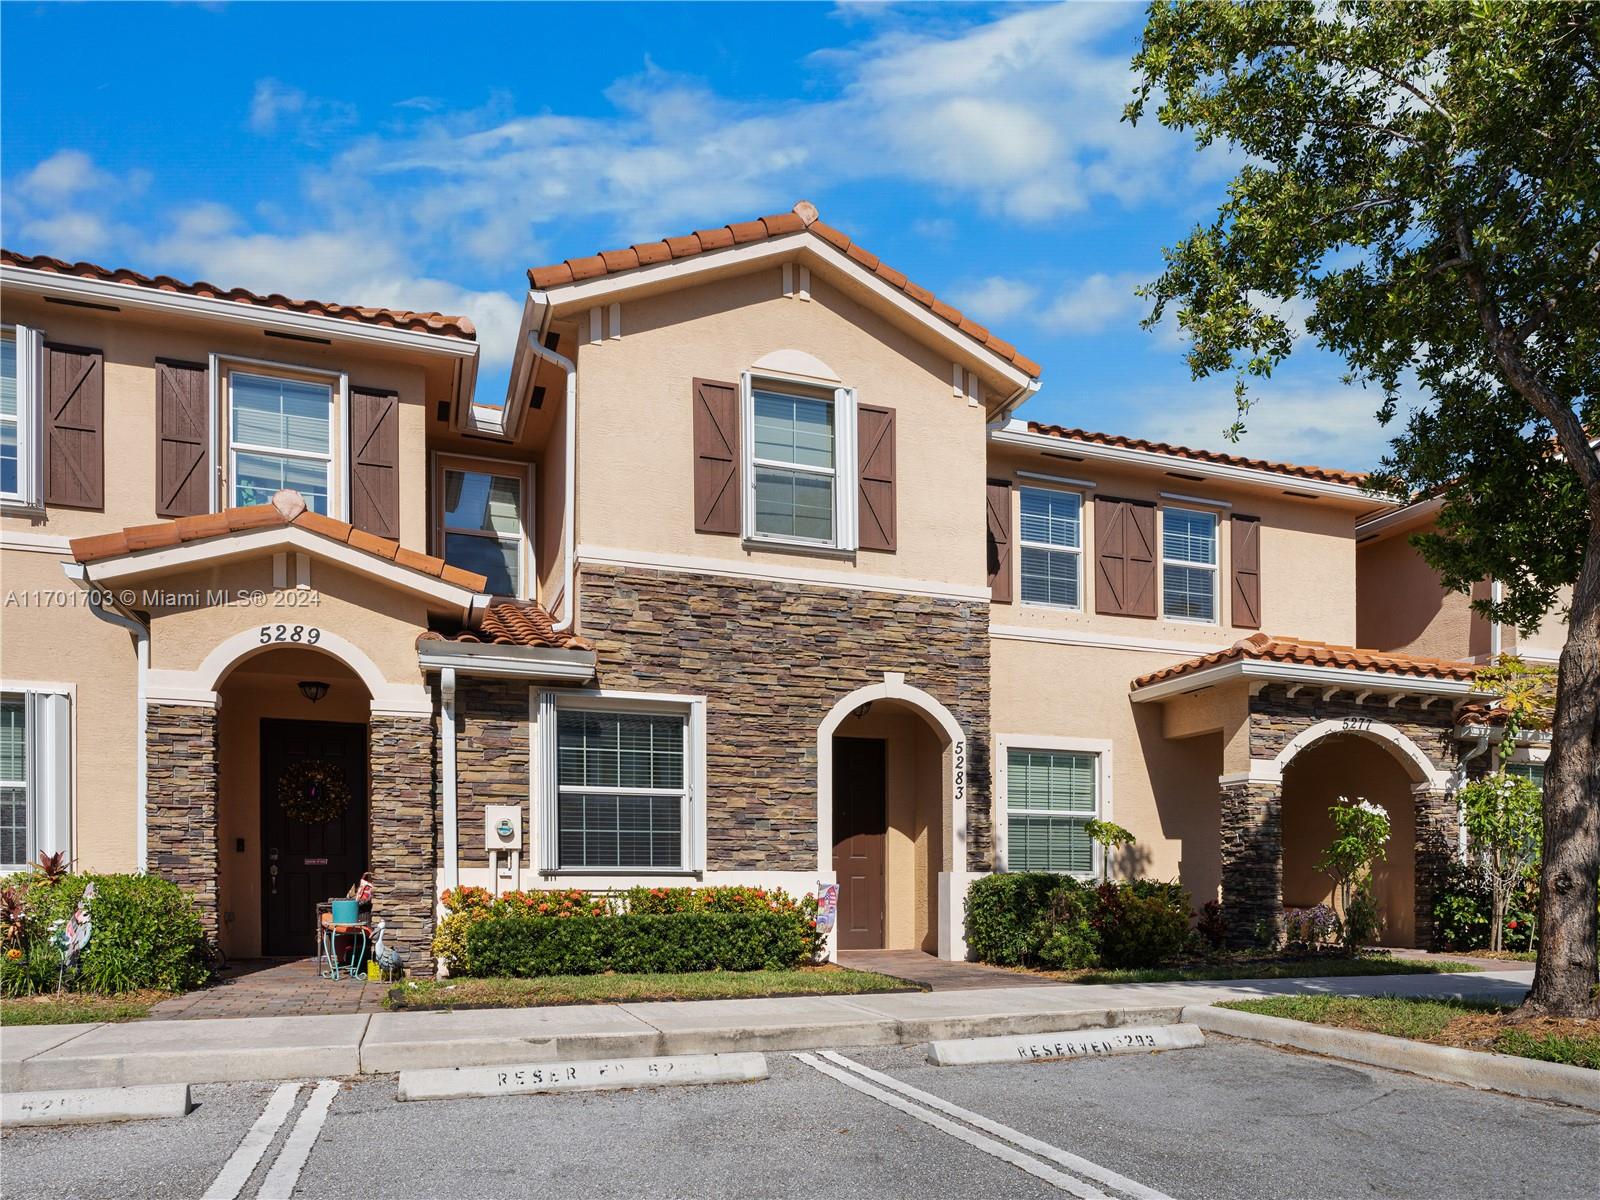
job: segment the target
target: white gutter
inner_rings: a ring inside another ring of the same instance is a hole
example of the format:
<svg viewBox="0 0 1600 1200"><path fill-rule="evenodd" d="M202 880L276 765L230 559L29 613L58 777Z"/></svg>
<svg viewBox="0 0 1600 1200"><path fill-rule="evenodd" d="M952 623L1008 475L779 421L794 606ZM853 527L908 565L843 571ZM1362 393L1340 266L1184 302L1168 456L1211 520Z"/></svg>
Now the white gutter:
<svg viewBox="0 0 1600 1200"><path fill-rule="evenodd" d="M456 733L456 684L454 667L444 667L441 673L443 809L444 827L444 884L447 889L456 888L459 877L458 810Z"/></svg>
<svg viewBox="0 0 1600 1200"><path fill-rule="evenodd" d="M475 677L519 678L550 682L585 682L594 679L596 658L595 651L428 640L418 648L419 668L425 672L452 671Z"/></svg>
<svg viewBox="0 0 1600 1200"><path fill-rule="evenodd" d="M1038 378L1030 378L1013 392L999 407L993 420L997 421L1006 419L1024 400L1040 390L1041 382Z"/></svg>
<svg viewBox="0 0 1600 1200"><path fill-rule="evenodd" d="M62 562L64 574L86 592L89 608L97 618L129 631L135 638L137 665L136 716L136 868L139 873L148 871L147 682L150 660L150 631L145 625L133 617L104 608L106 595L92 584L85 566L75 562Z"/></svg>
<svg viewBox="0 0 1600 1200"><path fill-rule="evenodd" d="M575 613L575 548L576 494L575 487L577 415L576 411L577 393L576 367L572 360L542 345L537 331L530 331L526 343L530 352L563 370L566 376L566 415L563 550L563 597L564 614L553 622L552 629L558 633L573 627Z"/></svg>

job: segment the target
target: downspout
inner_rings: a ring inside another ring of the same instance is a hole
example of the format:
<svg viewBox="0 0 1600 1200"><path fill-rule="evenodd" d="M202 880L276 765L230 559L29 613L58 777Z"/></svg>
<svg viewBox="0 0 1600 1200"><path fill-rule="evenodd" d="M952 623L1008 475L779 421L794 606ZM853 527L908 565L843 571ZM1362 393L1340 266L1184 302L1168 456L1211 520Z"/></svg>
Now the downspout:
<svg viewBox="0 0 1600 1200"><path fill-rule="evenodd" d="M1490 731L1486 726L1484 731L1479 737L1474 747L1459 760L1452 782L1452 793L1459 795L1460 789L1466 780L1467 766L1471 761L1487 752L1490 742ZM1466 829L1464 805L1458 799L1458 859L1465 864L1468 857L1468 838Z"/></svg>
<svg viewBox="0 0 1600 1200"><path fill-rule="evenodd" d="M444 840L444 882L447 889L454 889L459 883L458 800L456 733L457 726L455 668L447 666L440 670L442 721L442 752Z"/></svg>
<svg viewBox="0 0 1600 1200"><path fill-rule="evenodd" d="M1503 638L1501 622L1497 619L1492 619L1490 625L1489 653L1491 662L1497 662L1502 654L1502 646ZM1497 606L1501 603L1503 595L1502 582L1497 579L1491 581L1491 602Z"/></svg>
<svg viewBox="0 0 1600 1200"><path fill-rule="evenodd" d="M566 376L566 416L563 551L563 596L564 614L551 625L554 632L563 632L572 628L575 615L575 529L576 411L577 387L575 363L570 359L542 345L538 333L530 331L527 344L531 353L563 370Z"/></svg>
<svg viewBox="0 0 1600 1200"><path fill-rule="evenodd" d="M107 609L105 605L106 594L93 586L83 564L63 562L64 574L84 591L90 610L96 617L131 633L135 640L137 664L136 727L136 805L137 811L136 834L136 868L138 873L145 873L148 868L147 708L147 680L150 658L150 632L147 626L133 617Z"/></svg>

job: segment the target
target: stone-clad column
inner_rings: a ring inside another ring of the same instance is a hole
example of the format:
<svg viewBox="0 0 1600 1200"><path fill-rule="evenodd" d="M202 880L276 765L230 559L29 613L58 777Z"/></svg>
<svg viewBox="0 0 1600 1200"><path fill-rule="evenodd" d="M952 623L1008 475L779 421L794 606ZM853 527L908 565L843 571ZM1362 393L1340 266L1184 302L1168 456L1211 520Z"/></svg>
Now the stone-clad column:
<svg viewBox="0 0 1600 1200"><path fill-rule="evenodd" d="M217 714L214 706L151 704L146 709L147 793L147 861L145 869L178 885L195 900L208 940L216 941L219 924L219 876L217 818Z"/></svg>
<svg viewBox="0 0 1600 1200"><path fill-rule="evenodd" d="M1457 802L1451 793L1430 783L1413 787L1415 822L1415 857L1414 880L1415 938L1418 948L1437 949L1434 943L1433 904L1458 850L1460 825Z"/></svg>
<svg viewBox="0 0 1600 1200"><path fill-rule="evenodd" d="M369 761L371 829L371 875L374 885L374 918L387 922L385 944L404 953L408 974L431 975L434 969L431 950L435 910L434 886L436 873L434 725L431 715L372 715L369 727Z"/></svg>
<svg viewBox="0 0 1600 1200"><path fill-rule="evenodd" d="M1282 891L1281 783L1240 781L1221 784L1221 873L1223 916L1227 923L1227 939L1230 946L1246 947L1256 943L1258 928L1275 937L1282 921Z"/></svg>

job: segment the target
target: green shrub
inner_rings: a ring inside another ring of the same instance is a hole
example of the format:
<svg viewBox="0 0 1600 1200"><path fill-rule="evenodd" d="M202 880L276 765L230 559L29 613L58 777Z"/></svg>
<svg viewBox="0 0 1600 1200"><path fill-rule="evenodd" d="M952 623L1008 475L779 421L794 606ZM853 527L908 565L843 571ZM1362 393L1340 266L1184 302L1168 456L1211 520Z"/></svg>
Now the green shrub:
<svg viewBox="0 0 1600 1200"><path fill-rule="evenodd" d="M1069 970L1098 965L1100 955L1099 936L1091 920L1093 906L1087 889L1079 887L1059 887L1051 893L1047 915L1048 933L1038 950L1037 957L1041 965L1052 969Z"/></svg>
<svg viewBox="0 0 1600 1200"><path fill-rule="evenodd" d="M1052 873L1021 872L991 874L971 884L965 902L968 946L979 960L1000 965L1025 965L1036 960L1051 933L1050 916L1052 895L1059 891L1085 890L1083 885L1071 877Z"/></svg>
<svg viewBox="0 0 1600 1200"><path fill-rule="evenodd" d="M621 911L638 915L659 915L700 912L745 913L775 913L794 921L805 944L805 956L812 961L820 957L825 938L816 928L818 907L815 895L807 894L797 899L783 890L739 885L703 887L635 887L621 894Z"/></svg>
<svg viewBox="0 0 1600 1200"><path fill-rule="evenodd" d="M1157 966L1174 959L1187 941L1189 933L1187 895L1181 907L1173 907L1169 884L1161 890L1148 890L1142 897L1136 884L1106 884L1097 889L1094 927L1099 936L1101 963L1111 968L1135 968Z"/></svg>
<svg viewBox="0 0 1600 1200"><path fill-rule="evenodd" d="M480 907L467 907L450 912L438 923L431 946L431 953L435 958L444 959L451 975L470 974L470 965L466 945L466 935L469 928L474 924L490 917L489 909Z"/></svg>
<svg viewBox="0 0 1600 1200"><path fill-rule="evenodd" d="M21 880L27 911L24 954L20 962L7 962L1 987L9 994L55 988L61 960L52 940L55 925L71 916L87 885L92 882L96 892L89 906L91 937L66 985L80 991L115 993L144 989L181 991L199 987L209 977L204 929L191 899L174 884L151 874L68 875L53 883L36 873Z"/></svg>
<svg viewBox="0 0 1600 1200"><path fill-rule="evenodd" d="M791 969L804 959L808 943L799 924L791 915L769 912L748 913L692 912L594 917L495 916L470 924L465 933L465 955L470 975L526 977L607 972L648 973L724 970Z"/></svg>
<svg viewBox="0 0 1600 1200"><path fill-rule="evenodd" d="M1192 914L1190 906L1190 898L1186 888L1179 881L1165 881L1149 879L1134 879L1121 886L1127 887L1133 895L1141 899L1156 899L1188 921Z"/></svg>
<svg viewBox="0 0 1600 1200"><path fill-rule="evenodd" d="M1462 951L1485 948L1490 945L1490 922L1492 910L1492 891L1479 866L1452 860L1434 896L1433 911L1435 937L1440 949ZM1536 891L1514 892L1508 902L1505 916L1508 926L1503 937L1504 947L1517 950L1533 948L1537 900Z"/></svg>

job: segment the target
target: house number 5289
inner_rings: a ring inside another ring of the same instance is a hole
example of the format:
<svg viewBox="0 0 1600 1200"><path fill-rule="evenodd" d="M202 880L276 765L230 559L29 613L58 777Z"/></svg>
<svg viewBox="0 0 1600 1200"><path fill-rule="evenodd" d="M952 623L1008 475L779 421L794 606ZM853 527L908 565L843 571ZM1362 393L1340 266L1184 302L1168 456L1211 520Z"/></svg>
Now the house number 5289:
<svg viewBox="0 0 1600 1200"><path fill-rule="evenodd" d="M315 645L320 641L322 631L315 626L277 624L261 626L259 630L259 644L268 644L277 642L300 643Z"/></svg>

